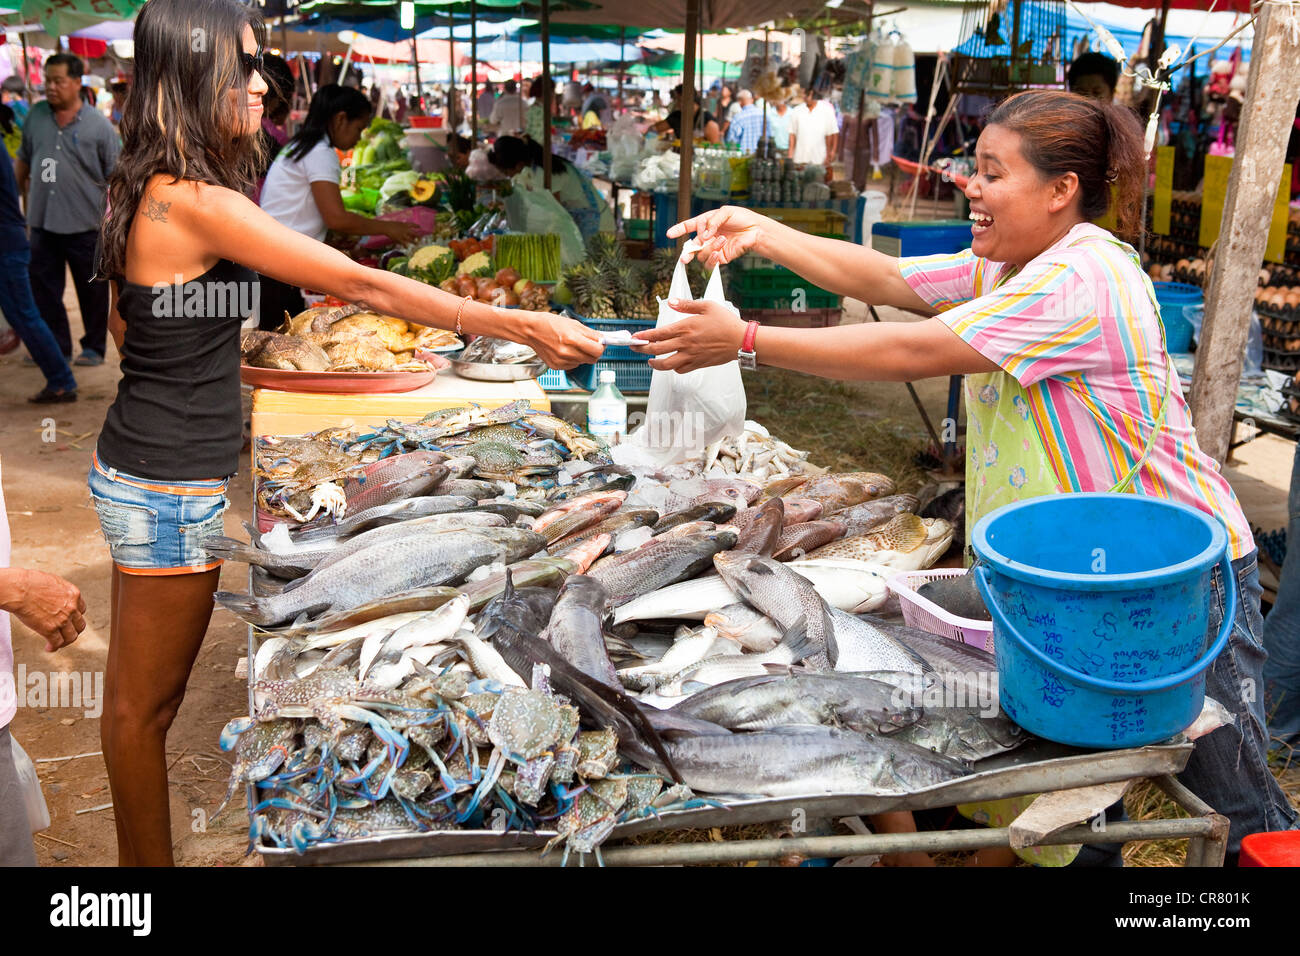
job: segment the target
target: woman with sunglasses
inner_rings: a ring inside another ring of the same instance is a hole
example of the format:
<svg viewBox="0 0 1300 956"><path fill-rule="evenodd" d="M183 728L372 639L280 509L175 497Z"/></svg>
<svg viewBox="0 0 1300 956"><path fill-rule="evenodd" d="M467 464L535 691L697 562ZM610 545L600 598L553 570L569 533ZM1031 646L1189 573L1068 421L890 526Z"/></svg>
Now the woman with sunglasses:
<svg viewBox="0 0 1300 956"><path fill-rule="evenodd" d="M101 274L113 282L112 329L122 355L122 381L104 425L88 480L113 561L111 630L101 735L114 805L121 865L167 865L173 863L164 744L209 622L219 570L201 547L208 535L221 535L227 480L237 469L242 445L239 380L239 325L249 312L247 290L256 289L256 267L282 282L312 287L409 321L525 342L555 369L597 360L600 340L576 322L525 310L498 310L383 271L357 265L335 250L277 223L244 195L256 175L264 82L257 69L265 28L258 13L234 0L149 0L139 12L135 30L135 87L122 119L123 152L109 186L110 210L103 229Z"/></svg>

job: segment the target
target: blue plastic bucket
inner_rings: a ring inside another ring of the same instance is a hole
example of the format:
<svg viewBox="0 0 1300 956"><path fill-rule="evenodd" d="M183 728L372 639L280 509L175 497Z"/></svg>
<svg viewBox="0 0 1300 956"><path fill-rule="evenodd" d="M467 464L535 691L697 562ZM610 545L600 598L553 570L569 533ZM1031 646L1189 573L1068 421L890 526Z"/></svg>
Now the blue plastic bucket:
<svg viewBox="0 0 1300 956"><path fill-rule="evenodd" d="M1190 350L1194 329L1193 324L1183 315L1187 308L1203 307L1204 297L1202 289L1196 286L1179 282L1153 282L1157 302L1160 308L1160 314L1165 330L1167 348L1170 353L1185 353Z"/></svg>
<svg viewBox="0 0 1300 956"><path fill-rule="evenodd" d="M1235 618L1237 598L1223 524L1192 507L1134 494L1059 494L1009 504L983 517L974 528L972 543L984 566L976 568L976 582L992 616L1001 706L1022 727L1046 739L1077 746L1110 749L1144 745L1166 739L1190 725L1202 709L1206 670L1225 646ZM1225 614L1217 639L1206 649L1212 573L1220 565L1226 591Z"/></svg>

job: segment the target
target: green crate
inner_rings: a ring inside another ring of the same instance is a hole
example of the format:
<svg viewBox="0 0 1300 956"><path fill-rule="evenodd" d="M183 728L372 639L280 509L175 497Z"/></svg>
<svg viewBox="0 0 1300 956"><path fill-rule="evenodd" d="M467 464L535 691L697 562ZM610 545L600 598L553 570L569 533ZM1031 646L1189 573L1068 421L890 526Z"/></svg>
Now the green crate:
<svg viewBox="0 0 1300 956"><path fill-rule="evenodd" d="M731 295L728 299L741 311L757 310L795 311L795 300L791 293L772 292ZM801 310L839 309L842 304L842 296L806 286L806 290Z"/></svg>
<svg viewBox="0 0 1300 956"><path fill-rule="evenodd" d="M628 240L645 241L651 238L652 221L648 219L625 219L623 221L624 235Z"/></svg>
<svg viewBox="0 0 1300 956"><path fill-rule="evenodd" d="M728 299L740 309L791 309L796 289L803 289L805 307L811 309L840 308L842 296L809 284L790 270L779 267L769 269L751 269L739 271L728 276Z"/></svg>

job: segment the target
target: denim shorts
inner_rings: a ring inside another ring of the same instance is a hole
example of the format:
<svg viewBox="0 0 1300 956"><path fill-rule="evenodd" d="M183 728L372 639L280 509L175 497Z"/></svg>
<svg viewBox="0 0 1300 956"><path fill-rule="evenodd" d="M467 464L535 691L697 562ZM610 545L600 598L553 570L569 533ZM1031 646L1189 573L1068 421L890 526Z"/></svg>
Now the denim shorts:
<svg viewBox="0 0 1300 956"><path fill-rule="evenodd" d="M219 567L222 561L213 558L202 548L206 539L223 535L223 516L229 504L225 493L229 479L163 482L135 477L106 466L95 455L88 476L90 494L114 563L126 574L161 575L202 572Z"/></svg>

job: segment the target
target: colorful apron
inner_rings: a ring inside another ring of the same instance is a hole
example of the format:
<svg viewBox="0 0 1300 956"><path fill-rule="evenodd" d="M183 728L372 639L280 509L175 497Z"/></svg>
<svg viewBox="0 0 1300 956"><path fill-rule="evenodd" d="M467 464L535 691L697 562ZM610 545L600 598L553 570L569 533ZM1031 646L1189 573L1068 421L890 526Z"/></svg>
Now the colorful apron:
<svg viewBox="0 0 1300 956"><path fill-rule="evenodd" d="M1055 475L1038 429L1031 420L1028 394L1014 377L1002 370L966 376L967 436L966 509L968 542L971 530L982 517L1002 506L1020 500L1066 492ZM959 813L975 822L994 827L1006 827L1035 800L1037 793L1014 798L958 806ZM1110 492L1128 492L1139 469L1145 464L1162 429L1177 373L1168 358L1167 388L1143 453ZM1014 851L1023 860L1041 866L1065 866L1079 853L1080 845L1020 848ZM1118 240L1089 237L1071 245L1092 241L1112 242L1124 248ZM1014 276L1014 269L998 279L997 286ZM1148 280L1145 285L1154 305L1154 291ZM1166 351L1162 323L1160 327L1162 351ZM967 544L967 564L973 560L973 553Z"/></svg>

